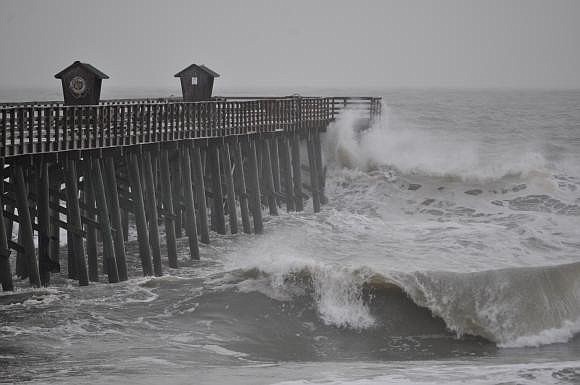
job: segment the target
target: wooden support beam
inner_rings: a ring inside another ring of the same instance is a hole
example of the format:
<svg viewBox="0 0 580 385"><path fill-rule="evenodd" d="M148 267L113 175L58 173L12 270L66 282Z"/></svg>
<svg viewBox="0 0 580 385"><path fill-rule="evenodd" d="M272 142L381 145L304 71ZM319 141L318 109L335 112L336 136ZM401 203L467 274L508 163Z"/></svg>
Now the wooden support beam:
<svg viewBox="0 0 580 385"><path fill-rule="evenodd" d="M157 276L162 276L162 266L159 235L157 206L156 205L157 201L152 162L151 153L147 151L143 155L144 171L143 169L145 187L147 191L146 198L147 196L147 208L149 216L149 238L152 252L154 273Z"/></svg>
<svg viewBox="0 0 580 385"><path fill-rule="evenodd" d="M192 175L190 154L187 148L182 148L181 155L183 178L183 196L186 206L187 229L191 258L198 261L200 259L196 220Z"/></svg>
<svg viewBox="0 0 580 385"><path fill-rule="evenodd" d="M20 253L25 253L26 251L24 247L24 246L11 240L9 240L8 243L9 248L15 250ZM6 250L3 251L6 253ZM9 250L8 251L9 253Z"/></svg>
<svg viewBox="0 0 580 385"><path fill-rule="evenodd" d="M293 173L294 191L295 205L296 211L303 211L304 205L302 187L301 165L300 148L300 141L299 134L295 132L291 136L292 158L292 167Z"/></svg>
<svg viewBox="0 0 580 385"><path fill-rule="evenodd" d="M219 150L220 144L212 141L207 148L208 166L211 177L213 197L212 218L216 222L212 224L215 230L219 234L226 234L223 193L221 180L220 159L220 152Z"/></svg>
<svg viewBox="0 0 580 385"><path fill-rule="evenodd" d="M51 228L51 258L53 262L55 272L60 271L60 227L51 222L50 230ZM60 173L58 169L58 164L56 164L51 173L50 180L53 189L60 190L61 179L60 178ZM53 218L59 219L59 213L52 208L53 206L57 207L60 206L60 200L57 194L51 194L50 202L51 206L51 214Z"/></svg>
<svg viewBox="0 0 580 385"><path fill-rule="evenodd" d="M130 184L128 179L121 178L122 173L127 170L128 164L127 160L121 164L117 166L117 172L116 179L119 183L117 187L117 194L119 201L121 198L121 191L126 191L128 196L130 196ZM131 209L122 206L120 202L119 204L122 209L121 214L121 218L123 233L123 238L126 243L128 241L129 227L129 212ZM122 278L121 274L121 270L119 268L120 278Z"/></svg>
<svg viewBox="0 0 580 385"><path fill-rule="evenodd" d="M38 165L40 176L37 182L37 193L38 197L37 204L37 213L39 230L38 235L39 270L41 283L44 286L48 286L50 282L50 273L52 269L52 261L50 257L50 215L49 170L48 163L44 160Z"/></svg>
<svg viewBox="0 0 580 385"><path fill-rule="evenodd" d="M161 184L163 188L163 203L166 214L164 215L165 221L166 244L168 256L168 263L171 268L178 268L175 222L175 210L173 200L173 194L171 182L171 178L169 156L169 150L167 149L162 150L160 167L161 173Z"/></svg>
<svg viewBox="0 0 580 385"><path fill-rule="evenodd" d="M18 277L22 279L25 279L29 277L27 260L26 255L26 251L23 252L17 251L16 260L15 272ZM23 244L23 240L22 227L26 222L19 222L17 237L17 241L19 244ZM31 209L27 211L29 212L31 218L31 222L34 231L34 218L33 214L30 214ZM28 177L27 173L28 174L26 170L24 175L25 181ZM25 184L26 191L29 191L27 186L29 185ZM15 186L15 194L18 194L18 191ZM16 203L16 207L18 208L18 203ZM14 202L17 202L16 198ZM13 184L16 186L16 183ZM27 203L30 205L30 202ZM32 208L32 206L29 207Z"/></svg>
<svg viewBox="0 0 580 385"><path fill-rule="evenodd" d="M193 172L193 176L195 184L196 200L199 218L200 230L200 240L202 243L209 244L210 240L209 236L209 232L206 195L201 153L199 145L195 145L190 149L191 165Z"/></svg>
<svg viewBox="0 0 580 385"><path fill-rule="evenodd" d="M221 162L223 169L223 176L225 180L226 188L226 199L228 210L228 215L230 227L230 232L235 235L238 231L238 225L236 203L234 187L234 182L231 163L230 150L228 143L224 143L221 147Z"/></svg>
<svg viewBox="0 0 580 385"><path fill-rule="evenodd" d="M280 164L281 184L283 188L284 193L286 202L286 209L288 212L294 210L294 206L295 200L293 190L293 185L291 161L289 145L286 134L281 134L278 138L278 151L280 159Z"/></svg>
<svg viewBox="0 0 580 385"><path fill-rule="evenodd" d="M19 226L21 233L21 243L24 247L23 259L25 262L29 279L32 286L39 287L41 283L37 259L35 253L35 248L33 234L32 221L27 198L28 194L22 165L18 164L14 166L16 190L16 198L18 211L18 215L23 218L22 222Z"/></svg>
<svg viewBox="0 0 580 385"><path fill-rule="evenodd" d="M69 237L69 249L71 252L69 256L74 262L75 275L79 281L79 285L84 286L88 285L88 273L82 236L78 235L82 228L79 204L79 193L76 160L68 159L65 172L67 199L67 210L68 208L67 222L69 226L79 231L71 231L70 228L67 234Z"/></svg>
<svg viewBox="0 0 580 385"><path fill-rule="evenodd" d="M88 260L88 268L89 280L92 282L98 282L99 278L98 273L97 240L97 227L85 224L87 254ZM89 220L96 221L97 217L92 211L96 211L94 189L91 183L86 183L84 191L84 205L92 210L85 210L85 215L87 215ZM91 173L91 168L88 164L86 175L87 179Z"/></svg>
<svg viewBox="0 0 580 385"><path fill-rule="evenodd" d="M66 215L68 211L67 211L66 207L59 206L59 201L61 200L66 201L67 199L66 191L60 192L58 188L49 188L49 192L53 199L49 205L51 209L57 210L59 212ZM96 210L86 206L83 201L79 201L79 208L86 212L94 215L98 214ZM28 197L29 202L35 202L39 200L38 194L29 192ZM16 193L15 187L10 184L6 185L6 189L14 193ZM79 188L79 192L81 192L85 189L84 185L85 185L84 181L81 183L76 184ZM7 196L7 203L14 203L15 200ZM60 185L60 181L57 181L58 185ZM30 209L33 209L32 205Z"/></svg>
<svg viewBox="0 0 580 385"><path fill-rule="evenodd" d="M267 137L270 153L271 167L273 179L273 189L276 200L277 205L280 205L278 195L281 191L281 183L280 160L278 142L276 139L276 136L272 135Z"/></svg>
<svg viewBox="0 0 580 385"><path fill-rule="evenodd" d="M68 230L66 223L59 220L59 214L67 215L68 211L66 207L58 205L54 199L48 203L52 213L50 218L51 223L62 223L62 228ZM98 222L90 218L90 216L81 215L81 222L85 225L93 227L100 230L101 226ZM87 206L83 203L79 203L79 208L89 214L95 215L99 213L96 209L92 210ZM19 217L9 212L5 211L5 216L12 221L21 223ZM3 197L7 203L15 203L16 200L8 196ZM37 210L32 207L30 209L31 217L37 216ZM77 234L85 236L85 232L77 229L76 230L71 228L71 231L77 231ZM33 221L33 230L40 231L40 227ZM30 197L36 197L37 195L29 194L29 201L36 201L36 199L30 199ZM87 208L87 210L83 209Z"/></svg>
<svg viewBox="0 0 580 385"><path fill-rule="evenodd" d="M270 141L267 137L262 140L261 146L262 152L263 176L264 188L264 192L269 209L270 215L278 216L277 200L275 195L274 176L273 178Z"/></svg>
<svg viewBox="0 0 580 385"><path fill-rule="evenodd" d="M116 179L115 160L113 157L106 157L104 160L104 180L106 183L106 193L110 217L112 226L115 230L112 235L113 237L118 276L119 281L124 281L128 279L125 245L124 246L125 236L125 232L119 200L118 187Z"/></svg>
<svg viewBox="0 0 580 385"><path fill-rule="evenodd" d="M312 133L309 133L307 141L308 160L310 169L310 180L312 191L313 208L315 213L319 212L321 207L320 198L319 183L319 179L317 163L316 159L315 148Z"/></svg>
<svg viewBox="0 0 580 385"><path fill-rule="evenodd" d="M179 151L176 151L176 157L172 160L170 164L171 168L171 189L173 194L173 198L172 198L174 202L181 202L183 194L183 182L182 163L180 159ZM182 219L182 209L180 205L175 205L173 212L175 216L174 228L175 227L176 238L180 238L182 235L183 224Z"/></svg>
<svg viewBox="0 0 580 385"><path fill-rule="evenodd" d="M244 233L251 233L250 217L249 212L245 178L242 153L239 141L237 137L236 137L229 143L233 153L235 166L234 171L235 187L240 207L240 211L242 219L242 225Z"/></svg>
<svg viewBox="0 0 580 385"><path fill-rule="evenodd" d="M123 238L124 242L128 242L129 226L129 211L127 208L123 208L121 212L121 220L122 224L121 228L123 229Z"/></svg>
<svg viewBox="0 0 580 385"><path fill-rule="evenodd" d="M131 182L131 187L133 198L139 245L139 252L141 259L144 276L153 275L153 269L151 257L151 253L145 210L139 167L139 162L136 154L134 152L130 154L129 174Z"/></svg>
<svg viewBox="0 0 580 385"><path fill-rule="evenodd" d="M258 175L258 165L255 142L247 138L243 138L242 144L247 155L248 163L247 167L248 177L248 182L247 189L249 197L250 207L252 213L254 228L254 232L259 234L263 232L263 227L260 196L260 187Z"/></svg>
<svg viewBox="0 0 580 385"><path fill-rule="evenodd" d="M316 162L316 166L319 178L318 183L321 204L323 205L328 203L328 200L325 194L326 168L323 168L322 154L322 150L320 138L320 133L318 129L317 129L312 133L313 139L314 153Z"/></svg>

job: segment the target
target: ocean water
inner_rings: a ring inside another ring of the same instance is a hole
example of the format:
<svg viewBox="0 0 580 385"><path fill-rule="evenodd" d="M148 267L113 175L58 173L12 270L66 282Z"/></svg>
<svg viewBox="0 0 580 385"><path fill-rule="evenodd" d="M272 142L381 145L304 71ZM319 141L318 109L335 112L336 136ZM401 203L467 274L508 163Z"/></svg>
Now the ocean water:
<svg viewBox="0 0 580 385"><path fill-rule="evenodd" d="M131 280L116 284L98 283L84 289L63 277L55 277L52 287L32 290L22 281L16 293L0 293L0 382L42 384L480 384L580 384L580 91L484 90L430 90L374 91L384 97L383 115L367 132L356 131L360 111L346 111L329 127L324 138L328 204L316 215L308 203L305 211L266 218L264 235L212 235L212 244L202 247L201 262L189 261L186 238L179 241L181 269L168 269L161 278L140 278L138 250L135 240L128 246Z"/></svg>

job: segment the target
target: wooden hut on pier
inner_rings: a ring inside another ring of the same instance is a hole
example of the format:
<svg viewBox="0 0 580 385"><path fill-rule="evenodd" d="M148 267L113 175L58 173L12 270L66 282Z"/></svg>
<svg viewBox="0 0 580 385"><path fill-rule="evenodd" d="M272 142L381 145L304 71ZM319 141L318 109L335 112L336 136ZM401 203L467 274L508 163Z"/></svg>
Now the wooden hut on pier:
<svg viewBox="0 0 580 385"><path fill-rule="evenodd" d="M55 75L55 78L61 79L62 83L64 99L65 105L98 105L100 100L101 83L103 79L110 78L105 74L91 65L76 60L75 62Z"/></svg>
<svg viewBox="0 0 580 385"><path fill-rule="evenodd" d="M220 76L219 74L204 65L192 64L173 76L180 78L182 88L183 100L188 102L195 101L209 101L212 95L214 79Z"/></svg>

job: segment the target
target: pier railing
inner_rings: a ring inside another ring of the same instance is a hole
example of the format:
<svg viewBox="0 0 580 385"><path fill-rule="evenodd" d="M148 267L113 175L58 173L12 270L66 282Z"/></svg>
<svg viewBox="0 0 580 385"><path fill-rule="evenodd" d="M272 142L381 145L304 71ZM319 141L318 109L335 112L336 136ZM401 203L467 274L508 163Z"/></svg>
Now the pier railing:
<svg viewBox="0 0 580 385"><path fill-rule="evenodd" d="M305 99L277 99L237 101L183 102L147 102L135 101L104 103L93 106L36 105L0 108L0 140L2 157L39 153L102 148L200 138L205 138L279 131L291 131L311 123L326 123L332 118L329 98L309 98Z"/></svg>
<svg viewBox="0 0 580 385"><path fill-rule="evenodd" d="M173 141L186 139L209 138L279 131L291 131L314 124L326 125L331 121L345 108L358 108L368 112L370 117L380 113L380 98L307 97L267 98L234 97L202 102L184 102L176 98L113 100L102 101L99 105L87 106L65 106L61 103L50 102L40 103L14 103L0 105L0 157L51 152L92 149Z"/></svg>

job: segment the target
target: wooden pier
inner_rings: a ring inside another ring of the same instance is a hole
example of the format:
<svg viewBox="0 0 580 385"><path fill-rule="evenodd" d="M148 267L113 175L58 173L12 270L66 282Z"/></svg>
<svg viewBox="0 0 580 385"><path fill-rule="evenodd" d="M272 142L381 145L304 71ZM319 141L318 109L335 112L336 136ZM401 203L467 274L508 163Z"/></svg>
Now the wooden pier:
<svg viewBox="0 0 580 385"><path fill-rule="evenodd" d="M27 278L33 286L50 285L51 274L63 269L60 253L61 229L66 230L67 244L66 272L82 286L99 280L99 272L104 272L110 283L128 279L125 248L130 220L136 227L143 275L163 275L163 266L178 267L176 239L187 236L191 259L199 259L199 243L210 243L212 233L262 233L264 211L276 216L282 207L289 211L305 209L305 200L310 200L316 213L324 203L325 168L322 161L321 134L343 108L354 106L365 111L370 120L380 113L380 98L296 97L218 98L202 102L187 102L177 98L116 100L101 101L98 105L69 106L58 102L9 103L0 105L0 204L4 221L0 219L0 280L4 291L13 289L12 262L18 278ZM12 237L16 222L18 226L17 236Z"/></svg>

